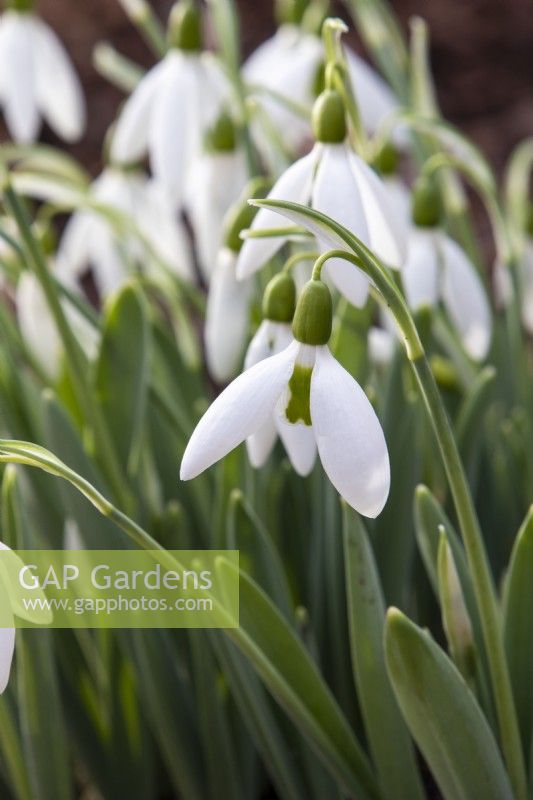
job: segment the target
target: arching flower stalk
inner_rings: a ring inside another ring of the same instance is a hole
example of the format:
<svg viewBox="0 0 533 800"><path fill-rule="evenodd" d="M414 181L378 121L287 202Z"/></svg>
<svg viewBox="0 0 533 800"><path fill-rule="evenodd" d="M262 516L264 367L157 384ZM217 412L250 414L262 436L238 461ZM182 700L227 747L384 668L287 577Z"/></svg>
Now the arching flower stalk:
<svg viewBox="0 0 533 800"><path fill-rule="evenodd" d="M193 0L181 0L172 8L168 26L169 50L162 60L145 75L125 103L118 119L111 144L111 159L117 163L130 164L139 161L148 153L153 174L165 189L171 202L177 206L183 202L191 163L200 151L204 134L217 118L229 94L229 86L215 57L202 51L201 15Z"/></svg>
<svg viewBox="0 0 533 800"><path fill-rule="evenodd" d="M36 140L42 117L60 137L69 142L79 139L85 129L86 113L82 89L75 70L65 49L53 30L34 13L32 1L11 0L7 4L8 8L0 18L0 101L9 131L16 142L29 143Z"/></svg>

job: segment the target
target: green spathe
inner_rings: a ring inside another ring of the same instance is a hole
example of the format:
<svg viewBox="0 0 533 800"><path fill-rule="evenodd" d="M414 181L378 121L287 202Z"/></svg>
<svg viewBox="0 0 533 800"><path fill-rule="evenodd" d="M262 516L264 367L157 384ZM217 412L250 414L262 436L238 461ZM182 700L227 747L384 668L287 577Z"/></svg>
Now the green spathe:
<svg viewBox="0 0 533 800"><path fill-rule="evenodd" d="M279 25L287 24L290 25L299 25L302 21L309 4L309 0L277 0L276 5L276 19Z"/></svg>
<svg viewBox="0 0 533 800"><path fill-rule="evenodd" d="M263 314L264 318L275 322L290 323L293 319L296 302L296 289L294 281L291 275L286 272L282 272L273 277L265 289L263 300Z"/></svg>
<svg viewBox="0 0 533 800"><path fill-rule="evenodd" d="M326 285L320 280L310 280L304 288L297 304L293 322L293 333L296 339L302 343L317 346L327 344L331 335L332 325L332 303L330 291Z"/></svg>
<svg viewBox="0 0 533 800"><path fill-rule="evenodd" d="M312 126L315 139L320 142L334 144L343 143L347 132L346 123L345 106L340 93L334 90L328 89L320 94L314 104L312 115Z"/></svg>
<svg viewBox="0 0 533 800"><path fill-rule="evenodd" d="M433 181L427 177L421 176L417 180L413 188L412 201L412 216L414 224L419 227L434 227L438 224L440 217L440 201L437 189Z"/></svg>
<svg viewBox="0 0 533 800"><path fill-rule="evenodd" d="M224 110L206 135L205 140L206 149L213 152L233 152L236 148L236 132L234 123L230 115Z"/></svg>
<svg viewBox="0 0 533 800"><path fill-rule="evenodd" d="M194 52L202 51L202 24L200 11L196 4L193 0L179 0L173 7L170 13L167 30L167 34L169 45L185 51Z"/></svg>
<svg viewBox="0 0 533 800"><path fill-rule="evenodd" d="M224 245L237 254L243 245L243 241L240 236L241 232L250 227L256 212L257 208L246 203L239 203L233 207L226 220L224 232Z"/></svg>

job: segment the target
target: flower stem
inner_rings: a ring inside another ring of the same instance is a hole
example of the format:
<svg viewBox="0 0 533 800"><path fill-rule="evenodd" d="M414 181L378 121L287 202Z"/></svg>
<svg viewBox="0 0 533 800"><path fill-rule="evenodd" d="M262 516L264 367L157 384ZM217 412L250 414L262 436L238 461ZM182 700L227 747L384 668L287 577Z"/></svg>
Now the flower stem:
<svg viewBox="0 0 533 800"><path fill-rule="evenodd" d="M163 57L167 51L167 43L164 30L149 4L146 0L118 0L128 17L138 30L141 35L156 56Z"/></svg>
<svg viewBox="0 0 533 800"><path fill-rule="evenodd" d="M525 800L527 793L524 761L509 673L504 650L497 598L480 528L467 480L449 419L411 315L399 291L384 269L374 257L363 258L342 250L332 250L321 256L316 263L313 276L319 275L325 260L336 257L346 259L365 272L372 280L395 318L404 338L408 357L413 368L419 388L436 435L451 490L462 535L481 619L499 722L501 746L517 800Z"/></svg>
<svg viewBox="0 0 533 800"><path fill-rule="evenodd" d="M3 197L5 205L16 221L27 258L28 265L32 268L42 288L62 342L76 397L90 425L101 465L115 494L125 508L131 508L133 500L119 464L105 420L96 402L88 376L87 363L85 356L71 329L60 301L54 280L49 271L45 257L31 230L26 211L7 179L3 187Z"/></svg>

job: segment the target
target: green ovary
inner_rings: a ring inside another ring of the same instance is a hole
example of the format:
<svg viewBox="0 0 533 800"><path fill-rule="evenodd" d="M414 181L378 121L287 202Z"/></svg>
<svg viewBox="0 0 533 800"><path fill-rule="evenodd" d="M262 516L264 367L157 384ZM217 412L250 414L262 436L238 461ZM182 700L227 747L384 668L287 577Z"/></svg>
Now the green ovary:
<svg viewBox="0 0 533 800"><path fill-rule="evenodd" d="M285 414L288 421L294 424L302 422L306 425L311 426L310 404L310 388L312 368L304 367L296 365L288 384L289 392L289 400L286 409Z"/></svg>

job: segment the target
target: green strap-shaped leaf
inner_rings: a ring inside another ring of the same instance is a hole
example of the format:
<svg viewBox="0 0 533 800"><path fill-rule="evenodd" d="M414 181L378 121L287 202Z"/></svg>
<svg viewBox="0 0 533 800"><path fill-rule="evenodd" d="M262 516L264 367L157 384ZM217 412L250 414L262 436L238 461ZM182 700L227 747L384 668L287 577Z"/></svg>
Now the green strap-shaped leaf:
<svg viewBox="0 0 533 800"><path fill-rule="evenodd" d="M415 800L424 796L414 752L408 731L402 718L387 675L384 656L383 637L385 610L382 592L372 550L362 522L357 514L344 504L344 538L347 596L353 669L370 748L377 770L384 797L388 800Z"/></svg>
<svg viewBox="0 0 533 800"><path fill-rule="evenodd" d="M504 640L525 754L529 755L532 738L533 720L533 648L532 625L533 593L533 507L531 507L519 532L512 553L506 585L504 605Z"/></svg>
<svg viewBox="0 0 533 800"><path fill-rule="evenodd" d="M240 573L240 627L228 630L228 634L248 658L274 696L299 729L308 739L327 767L345 789L361 800L378 797L378 789L368 761L341 711L319 673L316 666L300 640L265 594L244 572ZM220 565L221 572L235 569L224 560Z"/></svg>
<svg viewBox="0 0 533 800"><path fill-rule="evenodd" d="M145 300L139 289L133 283L125 285L111 300L106 308L102 340L96 368L95 386L99 402L108 423L108 428L116 446L121 462L130 475L134 475L138 467L143 445L142 441L148 385L150 335Z"/></svg>
<svg viewBox="0 0 533 800"><path fill-rule="evenodd" d="M441 649L429 636L395 608L389 610L386 625L385 648L388 671L399 704L410 730L446 800L512 800L513 794L496 742L477 702L458 671Z"/></svg>

